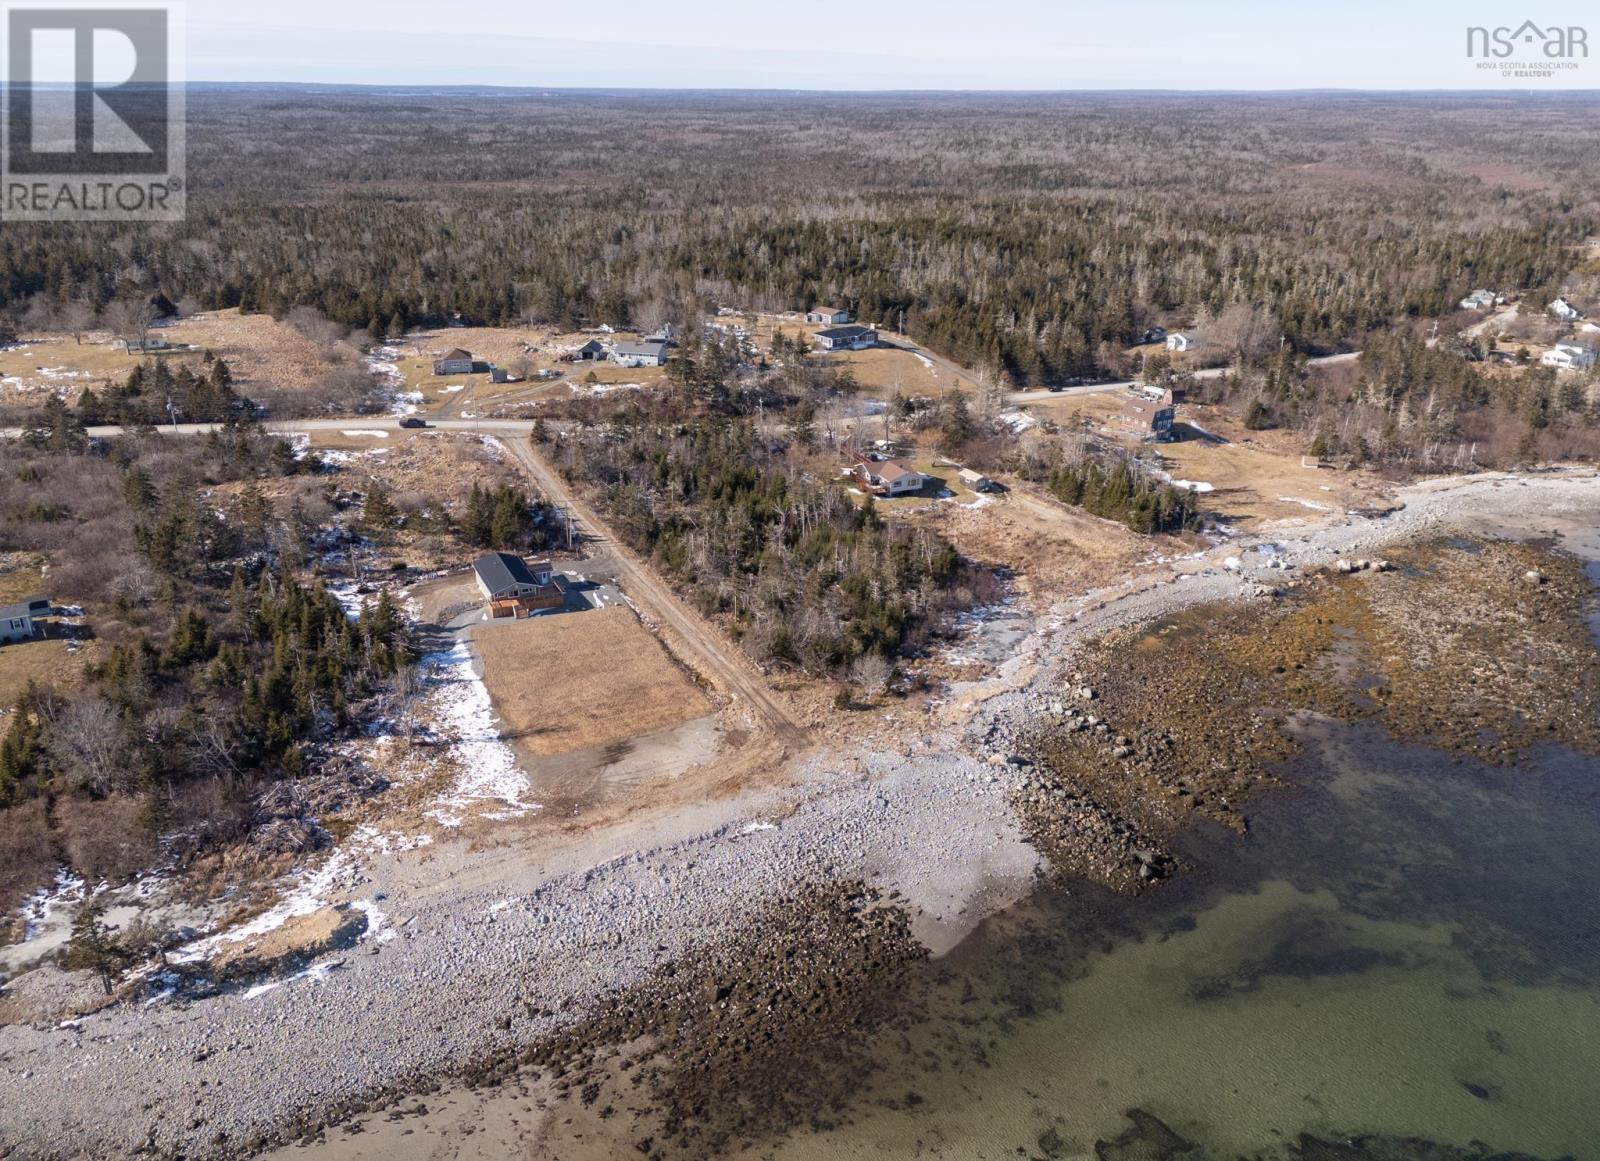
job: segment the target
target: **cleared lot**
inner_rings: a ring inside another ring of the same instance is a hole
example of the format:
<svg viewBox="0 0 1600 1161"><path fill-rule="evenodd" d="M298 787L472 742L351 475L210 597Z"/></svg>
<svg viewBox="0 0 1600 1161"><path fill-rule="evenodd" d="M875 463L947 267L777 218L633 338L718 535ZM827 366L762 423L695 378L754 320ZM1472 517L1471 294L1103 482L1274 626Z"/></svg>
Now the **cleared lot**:
<svg viewBox="0 0 1600 1161"><path fill-rule="evenodd" d="M484 678L507 738L531 755L544 757L621 743L711 713L710 703L627 608L606 608L591 612L481 625L473 632L473 642L484 666Z"/></svg>

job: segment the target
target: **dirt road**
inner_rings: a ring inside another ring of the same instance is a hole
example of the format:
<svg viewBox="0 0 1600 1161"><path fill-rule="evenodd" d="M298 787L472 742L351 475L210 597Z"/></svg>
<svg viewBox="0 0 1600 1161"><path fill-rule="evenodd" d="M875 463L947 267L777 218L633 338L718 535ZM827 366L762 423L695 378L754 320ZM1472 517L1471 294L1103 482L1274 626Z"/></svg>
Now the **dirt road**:
<svg viewBox="0 0 1600 1161"><path fill-rule="evenodd" d="M504 444L550 502L566 509L575 531L587 537L597 554L606 554L612 559L620 586L641 607L673 630L685 655L684 660L731 696L745 700L759 720L787 745L798 750L807 746L807 735L768 694L764 682L749 663L726 642L721 633L688 608L653 573L615 540L598 514L571 492L560 475L539 456L527 438L508 438Z"/></svg>

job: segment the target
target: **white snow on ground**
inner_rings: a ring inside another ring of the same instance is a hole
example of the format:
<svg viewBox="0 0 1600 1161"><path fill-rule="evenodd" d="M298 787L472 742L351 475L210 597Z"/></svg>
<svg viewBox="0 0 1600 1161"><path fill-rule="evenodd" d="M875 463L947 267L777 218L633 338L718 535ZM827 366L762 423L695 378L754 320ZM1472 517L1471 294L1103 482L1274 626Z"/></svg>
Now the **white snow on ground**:
<svg viewBox="0 0 1600 1161"><path fill-rule="evenodd" d="M1319 511L1330 511L1334 510L1332 506L1312 501L1294 497L1280 496L1278 498L1279 502L1295 504L1303 506L1307 508Z"/></svg>
<svg viewBox="0 0 1600 1161"><path fill-rule="evenodd" d="M999 422L1009 427L1015 432L1019 434L1038 425L1037 419L1020 411L1010 411L1000 414L997 418Z"/></svg>
<svg viewBox="0 0 1600 1161"><path fill-rule="evenodd" d="M619 383L613 384L598 383L590 385L573 384L572 388L575 394L585 394L593 396L598 396L618 391L631 390L642 390L642 385L638 383Z"/></svg>
<svg viewBox="0 0 1600 1161"><path fill-rule="evenodd" d="M433 691L428 701L436 729L459 769L455 783L425 814L445 826L460 826L467 810L474 804L500 802L505 807L485 815L496 820L518 817L540 807L525 799L530 785L510 746L501 739L497 719L485 684L474 670L467 641L459 640L449 650L426 655L419 664L428 687Z"/></svg>
<svg viewBox="0 0 1600 1161"><path fill-rule="evenodd" d="M396 363L403 353L400 347L386 344L374 347L367 356L366 361L370 372L382 381L384 386L394 389L404 385L404 378Z"/></svg>
<svg viewBox="0 0 1600 1161"><path fill-rule="evenodd" d="M399 416L414 414L424 399L422 392L407 392L402 390L405 385L405 378L396 364L403 352L400 347L385 344L373 348L366 357L366 366L375 379L380 393L390 400L390 413Z"/></svg>
<svg viewBox="0 0 1600 1161"><path fill-rule="evenodd" d="M498 438L488 435L479 435L480 443L489 453L492 459L497 463L505 461L506 453L506 448Z"/></svg>
<svg viewBox="0 0 1600 1161"><path fill-rule="evenodd" d="M225 943L236 943L276 930L292 919L310 915L328 905L327 899L339 882L353 873L356 867L356 838L352 835L352 841L332 852L317 866L299 871L287 877L278 903L243 924L200 938L179 949L169 957L173 962L186 963L205 959Z"/></svg>
<svg viewBox="0 0 1600 1161"><path fill-rule="evenodd" d="M23 902L20 911L24 924L23 942L34 939L43 927L49 925L56 912L64 906L75 906L84 900L86 891L86 881L63 866L57 871L54 887L40 890Z"/></svg>
<svg viewBox="0 0 1600 1161"><path fill-rule="evenodd" d="M242 999L252 999L284 985L307 979L320 983L343 961L324 961L314 964L300 972L280 980L272 981L253 986L241 994Z"/></svg>
<svg viewBox="0 0 1600 1161"><path fill-rule="evenodd" d="M914 356L924 367L930 371L935 371L935 365L931 359L918 352L912 352Z"/></svg>
<svg viewBox="0 0 1600 1161"><path fill-rule="evenodd" d="M376 429L351 429L341 431L342 435L348 438L388 438L388 431Z"/></svg>
<svg viewBox="0 0 1600 1161"><path fill-rule="evenodd" d="M1186 488L1194 492L1203 494L1215 491L1214 485L1206 482L1197 482L1179 479L1174 479L1169 482L1176 488Z"/></svg>
<svg viewBox="0 0 1600 1161"><path fill-rule="evenodd" d="M465 384L443 386L439 389L441 393L456 393L465 390Z"/></svg>

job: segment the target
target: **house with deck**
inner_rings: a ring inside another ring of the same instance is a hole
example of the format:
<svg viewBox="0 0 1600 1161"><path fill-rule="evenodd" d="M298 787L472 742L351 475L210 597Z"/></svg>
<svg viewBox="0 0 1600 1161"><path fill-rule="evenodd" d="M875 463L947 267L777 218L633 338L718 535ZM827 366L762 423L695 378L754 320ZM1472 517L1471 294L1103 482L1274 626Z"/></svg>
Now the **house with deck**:
<svg viewBox="0 0 1600 1161"><path fill-rule="evenodd" d="M829 306L817 306L807 313L805 318L808 323L818 323L830 326L847 324L851 322L851 313L846 309Z"/></svg>
<svg viewBox="0 0 1600 1161"><path fill-rule="evenodd" d="M1542 366L1555 368L1559 370L1586 371L1594 367L1597 361L1597 353L1594 348L1577 342L1565 341L1556 344L1542 355L1540 361Z"/></svg>
<svg viewBox="0 0 1600 1161"><path fill-rule="evenodd" d="M479 557L472 565L477 588L489 604L489 616L494 619L525 617L534 613L561 608L564 603L564 593L555 581L553 566L549 561L539 561L530 565L519 556L498 552Z"/></svg>
<svg viewBox="0 0 1600 1161"><path fill-rule="evenodd" d="M1565 322L1575 322L1582 318L1582 313L1563 297L1558 297L1550 305L1548 309L1550 313Z"/></svg>
<svg viewBox="0 0 1600 1161"><path fill-rule="evenodd" d="M865 456L857 455L852 473L858 485L870 494L893 497L918 493L928 484L929 477L896 460L875 461Z"/></svg>

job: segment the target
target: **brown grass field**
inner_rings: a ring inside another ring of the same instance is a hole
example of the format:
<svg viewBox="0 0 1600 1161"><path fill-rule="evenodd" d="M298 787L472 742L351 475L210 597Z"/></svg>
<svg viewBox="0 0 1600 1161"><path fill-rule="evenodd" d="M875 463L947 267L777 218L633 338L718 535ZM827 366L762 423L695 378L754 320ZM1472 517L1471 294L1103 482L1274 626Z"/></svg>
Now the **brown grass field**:
<svg viewBox="0 0 1600 1161"><path fill-rule="evenodd" d="M660 642L641 625L630 609L614 607L582 613L479 626L473 633L473 644L483 664L486 683L506 734L533 756L544 757L595 747L613 745L709 714L713 707L669 657Z"/></svg>

